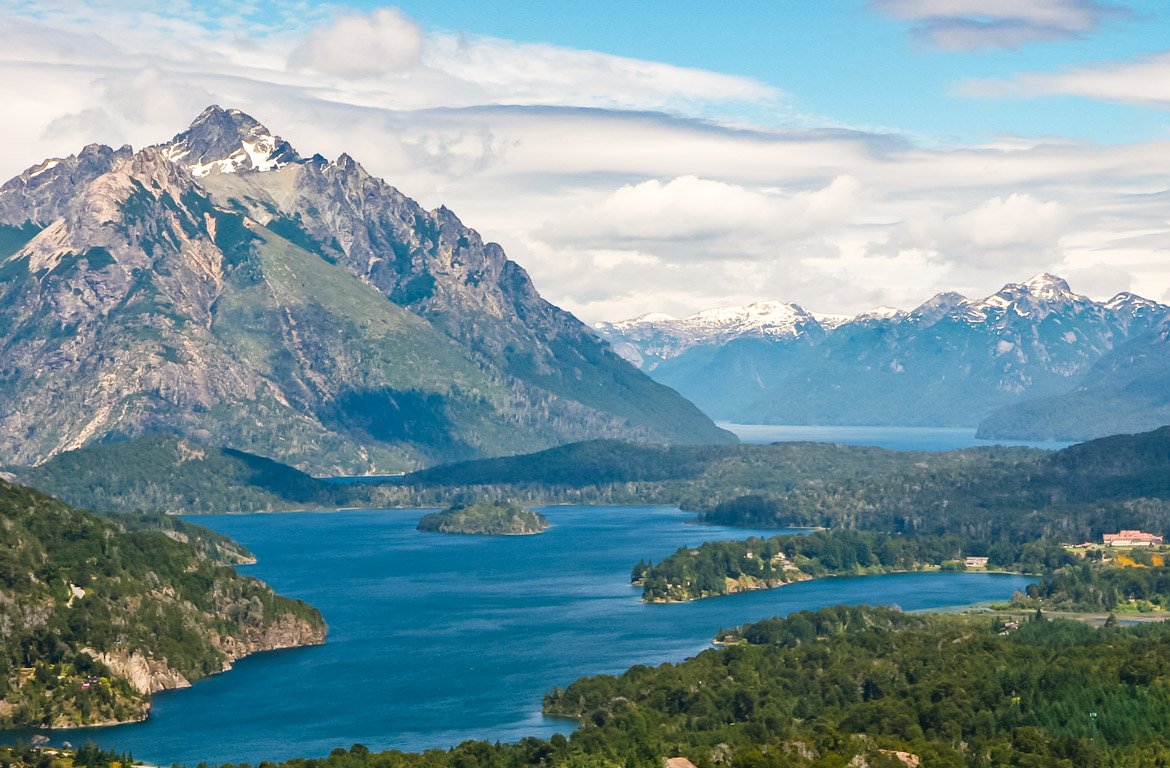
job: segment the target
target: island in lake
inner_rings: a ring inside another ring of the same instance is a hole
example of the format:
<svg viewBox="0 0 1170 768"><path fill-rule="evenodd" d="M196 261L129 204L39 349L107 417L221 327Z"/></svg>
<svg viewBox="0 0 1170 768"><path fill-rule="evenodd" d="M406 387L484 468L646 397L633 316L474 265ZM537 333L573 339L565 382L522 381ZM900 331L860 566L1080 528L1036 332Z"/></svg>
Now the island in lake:
<svg viewBox="0 0 1170 768"><path fill-rule="evenodd" d="M527 535L540 533L548 528L548 521L544 516L513 502L480 502L469 505L455 505L442 512L432 513L423 516L417 526L418 531L480 535Z"/></svg>

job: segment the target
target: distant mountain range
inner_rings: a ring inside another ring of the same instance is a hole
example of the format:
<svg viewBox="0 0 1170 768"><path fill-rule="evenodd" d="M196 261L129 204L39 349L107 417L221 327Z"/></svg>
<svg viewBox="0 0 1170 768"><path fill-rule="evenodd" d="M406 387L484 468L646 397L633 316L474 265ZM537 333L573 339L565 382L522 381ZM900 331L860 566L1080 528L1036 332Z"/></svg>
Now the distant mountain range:
<svg viewBox="0 0 1170 768"><path fill-rule="evenodd" d="M942 293L909 312L885 307L853 317L815 314L795 304L773 302L706 311L682 319L660 314L594 326L617 352L684 395L716 419L745 423L939 426L981 426L987 437L1040 437L1086 439L1116 432L1150 429L1170 421L1170 355L1166 355L1170 323L1170 307L1126 292L1100 303L1073 292L1062 278L1043 273L1023 283L1010 283L989 297L974 300L952 292Z"/></svg>
<svg viewBox="0 0 1170 768"><path fill-rule="evenodd" d="M169 142L138 150L91 145L72 157L43 161L0 187L0 450L9 464L35 464L64 451L115 437L165 432L269 456L317 473L384 472L464 457L508 454L585 438L616 437L669 442L724 442L735 439L685 400L618 357L580 321L540 298L524 270L444 207L429 212L350 158L304 157L247 114L212 106Z"/></svg>

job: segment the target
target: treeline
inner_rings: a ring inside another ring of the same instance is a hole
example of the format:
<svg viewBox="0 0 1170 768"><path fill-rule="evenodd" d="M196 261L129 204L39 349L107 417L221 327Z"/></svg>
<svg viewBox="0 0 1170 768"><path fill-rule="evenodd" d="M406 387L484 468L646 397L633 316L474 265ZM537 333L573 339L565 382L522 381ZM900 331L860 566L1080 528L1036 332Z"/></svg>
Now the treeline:
<svg viewBox="0 0 1170 768"><path fill-rule="evenodd" d="M1081 560L1052 541L980 543L954 535L934 536L908 536L841 530L799 535L780 535L765 539L756 537L741 541L707 542L696 548L681 548L655 565L643 562L634 566L632 580L643 585L643 599L652 602L692 600L752 589L772 588L789 582L830 575L866 574L939 568L963 571L966 556L988 556L987 568L1040 574Z"/></svg>
<svg viewBox="0 0 1170 768"><path fill-rule="evenodd" d="M582 721L572 741L616 760L643 750L685 755L701 767L725 761L735 766L845 765L858 753L871 765L881 765L882 750L912 752L928 766L1150 766L1170 755L1170 736L1163 726L1169 713L1170 625L1098 629L1068 621L1030 621L1008 635L990 620L951 616L905 616L883 609L836 607L747 626L737 633L749 644L705 653L679 664L634 668L620 676L583 679L546 697L546 711Z"/></svg>
<svg viewBox="0 0 1170 768"><path fill-rule="evenodd" d="M25 481L79 505L104 511L146 510L194 513L351 506L447 506L488 498L509 498L523 504L675 504L698 513L704 522L747 527L805 526L934 535L953 534L988 542L1048 538L1070 541L1092 539L1119 528L1137 528L1170 534L1170 427L1149 433L1105 438L1052 453L1022 448L981 448L939 453L896 452L878 448L804 443L763 445L653 446L606 440L577 443L527 455L443 465L378 483L337 484L319 480L267 459L163 436L90 447L63 455L22 475Z"/></svg>
<svg viewBox="0 0 1170 768"><path fill-rule="evenodd" d="M1105 438L1054 452L1016 448L980 448L940 453L895 452L877 448L801 443L762 445L648 447L606 440L576 444L528 455L448 465L411 474L371 490L383 504L441 503L480 496L505 496L526 503L636 503L675 504L698 513L704 522L747 527L806 526L935 535L952 534L987 541L1051 538L1066 541L1091 539L1119 528L1138 528L1170 534L1170 427L1149 433Z"/></svg>

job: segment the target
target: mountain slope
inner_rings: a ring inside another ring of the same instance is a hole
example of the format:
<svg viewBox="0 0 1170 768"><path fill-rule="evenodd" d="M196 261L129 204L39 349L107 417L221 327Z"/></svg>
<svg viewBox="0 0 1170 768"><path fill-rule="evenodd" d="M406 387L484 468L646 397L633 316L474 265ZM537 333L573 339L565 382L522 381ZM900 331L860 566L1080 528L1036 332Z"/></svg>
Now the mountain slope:
<svg viewBox="0 0 1170 768"><path fill-rule="evenodd" d="M0 726L71 726L137 720L145 716L152 692L188 685L190 681L227 669L234 660L255 651L323 642L325 628L319 612L302 603L279 597L259 581L238 574L161 531L125 529L115 522L82 512L32 490L0 481L0 621L6 629L0 637Z"/></svg>
<svg viewBox="0 0 1170 768"><path fill-rule="evenodd" d="M598 330L619 350L642 363L656 379L678 390L715 418L748 423L974 426L997 408L1027 399L1064 393L1113 350L1146 333L1170 316L1170 307L1124 293L1106 302L1095 302L1072 291L1063 279L1041 274L1023 284L1011 284L979 301L953 293L940 294L909 313L883 308L848 320L822 319L801 309L803 325L790 324L781 334L768 324L753 322L751 308L712 311L678 321L654 319L607 325ZM703 316L728 318L724 323L702 325ZM671 351L652 367L645 362ZM661 342L665 335L674 346Z"/></svg>
<svg viewBox="0 0 1170 768"><path fill-rule="evenodd" d="M132 440L93 444L57 455L41 465L17 472L20 481L70 504L104 512L128 513L140 510L173 514L216 514L313 508L334 508L346 505L350 497L347 487L314 478L288 466L241 451L213 448L170 435L152 435Z"/></svg>
<svg viewBox="0 0 1170 768"><path fill-rule="evenodd" d="M979 426L979 437L1038 439L1087 440L1113 434L1141 432L1170 424L1170 321L1164 321L1155 329L1123 344L1098 361L1072 391L1049 397L1033 399L999 409L988 416Z"/></svg>
<svg viewBox="0 0 1170 768"><path fill-rule="evenodd" d="M105 437L170 431L208 443L261 453L319 473L388 471L449 459L531 450L573 439L618 436L654 440L707 442L733 439L678 395L640 374L570 316L540 299L522 270L444 209L428 212L344 156L333 162L301 156L244 113L211 107L169 143L137 151L89 147L75 157L40 164L0 188L0 242L9 252L0 259L0 446L14 463L31 464Z"/></svg>

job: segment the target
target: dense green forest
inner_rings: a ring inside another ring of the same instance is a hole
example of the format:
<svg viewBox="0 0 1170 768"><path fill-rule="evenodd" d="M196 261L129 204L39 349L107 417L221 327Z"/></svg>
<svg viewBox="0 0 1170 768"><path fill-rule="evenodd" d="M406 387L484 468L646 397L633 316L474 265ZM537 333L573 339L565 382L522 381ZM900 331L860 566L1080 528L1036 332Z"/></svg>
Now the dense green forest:
<svg viewBox="0 0 1170 768"><path fill-rule="evenodd" d="M252 651L322 641L325 627L319 613L304 603L280 597L260 581L239 575L226 564L244 555L221 537L193 526L138 517L121 521L79 511L31 489L0 482L0 667L0 726L75 725L141 719L149 706L149 694L158 688L178 686L224 669L227 663Z"/></svg>
<svg viewBox="0 0 1170 768"><path fill-rule="evenodd" d="M913 614L869 607L833 607L750 624L727 634L738 643L674 664L633 667L622 675L585 678L545 696L544 712L579 720L580 726L570 737L526 738L513 745L468 741L451 750L373 753L359 744L318 759L298 759L276 764L282 768L661 768L663 757L684 755L700 768L834 768L867 765L873 768L906 768L901 758L917 757L929 768L998 768L1002 766L1070 768L1131 768L1166 765L1170 757L1170 624L1096 628L1072 621L1035 618L1014 628L989 617Z"/></svg>
<svg viewBox="0 0 1170 768"><path fill-rule="evenodd" d="M164 433L136 439L97 444L61 454L34 468L12 470L21 481L77 507L112 512L146 511L191 514L248 512L345 506L349 499L348 488L316 479L284 464L240 451L208 447Z"/></svg>
<svg viewBox="0 0 1170 768"><path fill-rule="evenodd" d="M1081 612L1129 612L1152 613L1170 610L1170 568L1163 565L1149 566L1139 563L1133 566L1079 559L1075 563L1046 572L1038 584L1029 586L1026 595L1016 595L1013 601L1021 606Z"/></svg>
<svg viewBox="0 0 1170 768"><path fill-rule="evenodd" d="M987 556L988 568L1038 574L1083 561L1054 542L1003 543L987 544L973 542L953 534L944 536L908 536L841 530L799 535L779 535L765 539L756 537L741 541L707 542L696 548L683 547L657 564L639 563L633 568L632 579L643 586L643 599L649 602L686 601L747 590L777 587L790 582L831 575L857 575L942 568L952 570L964 570L963 559L968 556Z"/></svg>
<svg viewBox="0 0 1170 768"><path fill-rule="evenodd" d="M483 501L469 505L457 504L443 511L424 515L417 526L418 531L457 534L492 535L523 535L540 533L548 528L547 519L542 515L513 502L503 501Z"/></svg>
<svg viewBox="0 0 1170 768"><path fill-rule="evenodd" d="M981 448L939 453L896 452L878 448L805 443L780 443L771 445L649 446L607 440L573 444L534 454L445 465L378 483L336 484L318 480L266 459L159 435L66 453L39 468L21 471L24 481L79 505L102 510L216 512L356 506L447 506L489 498L508 498L529 506L550 503L675 504L698 513L701 521L736 526L765 527L807 526L915 534L955 534L986 542L1046 538L1070 541L1092 539L1117 528L1138 528L1170 534L1170 426L1150 433L1105 438L1054 452L1016 448Z"/></svg>

